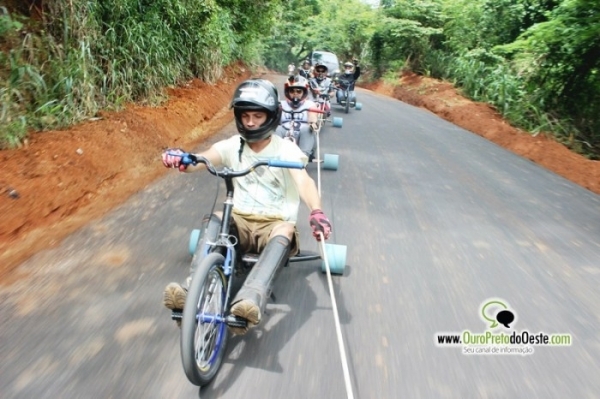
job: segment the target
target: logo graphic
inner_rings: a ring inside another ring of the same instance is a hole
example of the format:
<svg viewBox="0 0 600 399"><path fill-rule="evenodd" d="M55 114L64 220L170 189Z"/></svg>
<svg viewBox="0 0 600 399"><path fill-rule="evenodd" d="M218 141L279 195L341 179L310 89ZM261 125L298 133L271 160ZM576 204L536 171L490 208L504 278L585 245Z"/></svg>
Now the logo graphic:
<svg viewBox="0 0 600 399"><path fill-rule="evenodd" d="M491 323L489 327L491 329L498 327L498 323L502 325L506 328L510 328L510 324L515 320L515 315L509 308L505 303L499 300L490 300L485 302L481 309L481 315L484 320ZM493 319L488 315L493 312L495 307L500 307L503 309L496 313Z"/></svg>
<svg viewBox="0 0 600 399"><path fill-rule="evenodd" d="M525 330L515 330L517 319L516 312L509 305L507 301L497 298L490 298L481 303L479 310L479 316L488 328L482 332L467 330L461 332L439 333L435 334L435 342L438 347L460 347L464 355L485 355L489 354L498 355L528 355L533 354L536 347L544 346L559 347L571 346L572 342L572 334L548 334L542 331L536 333Z"/></svg>

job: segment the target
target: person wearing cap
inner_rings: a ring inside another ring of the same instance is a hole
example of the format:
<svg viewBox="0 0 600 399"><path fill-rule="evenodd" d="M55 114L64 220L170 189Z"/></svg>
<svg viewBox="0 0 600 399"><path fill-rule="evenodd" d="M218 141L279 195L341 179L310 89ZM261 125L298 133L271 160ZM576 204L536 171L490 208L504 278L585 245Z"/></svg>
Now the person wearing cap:
<svg viewBox="0 0 600 399"><path fill-rule="evenodd" d="M309 59L305 59L302 64L300 69L298 70L298 74L308 80L309 79L311 78L313 73L313 69L311 63Z"/></svg>
<svg viewBox="0 0 600 399"><path fill-rule="evenodd" d="M336 84L339 88L340 85L347 86L349 91L350 97L350 101L353 105L356 101L356 96L354 91L356 82L361 74L361 70L358 64L358 60L354 59L353 62L348 62L344 63L344 70L336 79ZM342 90L338 90L336 93L336 98L337 104L340 104L343 99L344 94Z"/></svg>

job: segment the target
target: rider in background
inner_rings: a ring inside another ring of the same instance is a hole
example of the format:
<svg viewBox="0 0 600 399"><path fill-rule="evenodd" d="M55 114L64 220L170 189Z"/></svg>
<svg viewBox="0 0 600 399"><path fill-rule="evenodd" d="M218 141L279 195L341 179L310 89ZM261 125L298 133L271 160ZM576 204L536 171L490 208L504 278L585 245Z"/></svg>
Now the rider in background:
<svg viewBox="0 0 600 399"><path fill-rule="evenodd" d="M311 63L309 59L305 59L302 64L300 70L299 68L298 74L306 79L310 79L312 77L313 69L311 65Z"/></svg>
<svg viewBox="0 0 600 399"><path fill-rule="evenodd" d="M259 257L232 302L230 313L248 321L248 326L256 325L260 322L271 293L273 281L278 271L286 264L288 257L297 254L299 249L299 238L296 227L300 198L311 211L309 222L316 238L320 240L319 231L327 240L331 231L331 223L321 210L321 201L315 183L305 169L265 168L241 178L234 179L233 231L236 235L241 252L261 253ZM195 155L205 157L215 166L223 166L236 170L245 169L258 160L273 159L306 163L307 159L295 144L271 134L279 122L281 111L276 88L270 81L259 79L250 79L240 84L234 94L231 106L234 111L236 125L239 135L217 142L207 150ZM170 309L183 310L191 277L192 273L184 284L171 283L165 288L163 300L165 306ZM162 155L162 163L169 168L177 168L182 172L205 170L204 164L186 166L181 163L183 151L179 149L168 149ZM221 213L205 216L203 229L204 233L202 240L215 241L219 230ZM247 328L231 328L234 334L243 334L247 332ZM192 265L191 274L200 260L195 256Z"/></svg>
<svg viewBox="0 0 600 399"><path fill-rule="evenodd" d="M288 65L288 74L289 78L292 78L295 74L296 67L294 63L292 63Z"/></svg>
<svg viewBox="0 0 600 399"><path fill-rule="evenodd" d="M317 63L314 68L314 78L309 79L310 91L312 95L312 100L318 102L319 100L319 94L328 94L332 97L335 91L332 80L328 76L327 78L328 69L326 65L319 63ZM330 108L329 103L326 103L325 108L328 118L330 115Z"/></svg>
<svg viewBox="0 0 600 399"><path fill-rule="evenodd" d="M308 81L302 76L297 75L285 82L284 88L284 92L286 99L281 101L282 112L280 124L275 133L283 138L287 138L296 142L299 148L310 158L312 154L315 143L315 137L313 133L317 126L317 114L308 110L317 108L317 104L308 98L309 86ZM302 112L300 113L291 113L293 112Z"/></svg>
<svg viewBox="0 0 600 399"><path fill-rule="evenodd" d="M358 64L358 60L354 59L352 63L348 62L344 63L344 72L336 78L336 86L345 85L349 86L350 96L350 101L354 102L356 98L354 91L355 83L361 75L361 71ZM339 90L336 93L336 100L339 105L343 97L343 91Z"/></svg>

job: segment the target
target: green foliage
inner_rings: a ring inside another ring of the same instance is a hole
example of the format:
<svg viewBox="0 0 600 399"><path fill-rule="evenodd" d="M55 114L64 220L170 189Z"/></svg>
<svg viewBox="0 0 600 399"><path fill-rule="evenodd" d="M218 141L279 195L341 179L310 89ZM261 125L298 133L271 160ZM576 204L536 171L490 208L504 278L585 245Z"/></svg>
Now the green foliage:
<svg viewBox="0 0 600 399"><path fill-rule="evenodd" d="M16 34L23 28L23 24L18 21L13 19L6 9L0 6L0 40L6 42L12 36Z"/></svg>
<svg viewBox="0 0 600 399"><path fill-rule="evenodd" d="M40 130L65 126L95 114L101 108L117 108L130 101L161 101L163 88L197 77L212 82L219 78L224 66L240 59L251 65L262 64L285 73L290 62L298 63L316 49L335 52L341 61L359 58L364 72L390 80L396 79L400 71L407 70L452 80L474 99L491 103L514 123L530 131L551 130L569 145L600 157L600 5L597 0L384 0L378 9L358 0L92 0L83 2L57 0L43 3L41 21L33 21L0 8L0 147L17 145L31 129Z"/></svg>
<svg viewBox="0 0 600 399"><path fill-rule="evenodd" d="M517 74L509 61L489 51L478 49L469 52L460 57L452 59L450 63L449 74L456 85L469 97L477 101L485 102L495 106L500 113L515 125L533 133L544 132L554 132L558 139L575 148L572 142L568 143L568 138L573 130L572 123L565 118L559 120L549 114L541 91L531 88L527 79L522 75Z"/></svg>
<svg viewBox="0 0 600 399"><path fill-rule="evenodd" d="M483 7L481 1L463 0L448 1L443 3L442 13L447 17L443 26L445 51L450 54L457 55L476 48L480 47L483 40L479 26L480 21L483 19Z"/></svg>
<svg viewBox="0 0 600 399"><path fill-rule="evenodd" d="M193 77L212 82L220 77L224 66L242 58L250 63L259 59L261 44L256 38L271 28L275 11L282 1L220 0L91 0L84 2L73 2L69 0L56 0L44 3L42 25L22 17L16 18L0 7L0 44L4 50L0 55L0 132L0 148L17 145L31 129L40 130L65 126L94 115L100 108L117 108L130 101L144 101L155 103L161 100L164 87L178 84Z"/></svg>
<svg viewBox="0 0 600 399"><path fill-rule="evenodd" d="M262 57L267 67L282 72L287 71L287 65L292 62L298 64L303 59L307 57L312 49L312 44L313 36L318 37L318 32L314 35L307 34L314 28L314 20L319 18L321 14L320 1L316 0L292 0L281 3L277 8L275 19L272 24L271 35L262 37Z"/></svg>
<svg viewBox="0 0 600 399"><path fill-rule="evenodd" d="M594 1L584 0L565 0L548 14L548 20L534 25L520 36L515 42L496 48L497 52L511 58L514 64L519 66L522 72L527 79L530 87L538 92L546 112L567 117L577 128L572 135L574 142L584 143L598 158L600 155L600 4Z"/></svg>
<svg viewBox="0 0 600 399"><path fill-rule="evenodd" d="M287 71L287 65L293 61L297 65L313 51L318 50L330 51L338 55L340 61L356 58L362 59L368 56L367 42L374 29L376 15L368 5L356 0L293 0L283 3L278 12L277 23L271 36L263 39L264 46L263 57L268 67L282 72Z"/></svg>
<svg viewBox="0 0 600 399"><path fill-rule="evenodd" d="M510 43L526 30L535 24L546 20L546 13L556 7L556 0L448 0L444 2L443 13L447 18L444 26L445 44L448 50L457 54L473 49L480 48L490 49L494 46Z"/></svg>
<svg viewBox="0 0 600 399"><path fill-rule="evenodd" d="M442 28L444 19L441 13L441 3L435 0L430 1L418 1L414 2L404 1L395 2L393 6L383 9L382 14L378 21L378 28L371 37L369 42L373 56L372 62L377 76L381 76L382 72L393 67L400 60L405 68L418 72L423 72L426 68L424 61L428 53L438 48L441 42Z"/></svg>
<svg viewBox="0 0 600 399"><path fill-rule="evenodd" d="M454 57L441 49L432 49L425 54L423 60L423 74L434 78L447 80L451 78L450 67Z"/></svg>

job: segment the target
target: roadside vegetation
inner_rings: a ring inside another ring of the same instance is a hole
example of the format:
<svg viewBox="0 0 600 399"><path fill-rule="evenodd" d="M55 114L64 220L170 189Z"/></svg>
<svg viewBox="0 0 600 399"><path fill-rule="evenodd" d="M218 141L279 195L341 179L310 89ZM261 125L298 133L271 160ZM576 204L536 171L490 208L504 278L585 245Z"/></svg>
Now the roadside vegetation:
<svg viewBox="0 0 600 399"><path fill-rule="evenodd" d="M116 109L131 101L153 104L161 101L164 88L182 83L195 77L211 82L218 80L224 67L241 59L249 66L263 65L283 73L290 62L300 63L313 50L333 51L343 61L358 58L368 78L397 81L399 74L409 71L451 81L472 99L489 103L515 125L533 134L548 133L573 150L592 159L600 159L600 3L592 0L382 0L377 7L357 0L90 0L84 2L27 0L8 0L0 14L0 148L19 146L30 131L61 128L93 116L101 109Z"/></svg>

